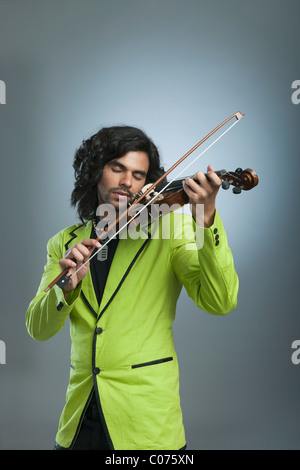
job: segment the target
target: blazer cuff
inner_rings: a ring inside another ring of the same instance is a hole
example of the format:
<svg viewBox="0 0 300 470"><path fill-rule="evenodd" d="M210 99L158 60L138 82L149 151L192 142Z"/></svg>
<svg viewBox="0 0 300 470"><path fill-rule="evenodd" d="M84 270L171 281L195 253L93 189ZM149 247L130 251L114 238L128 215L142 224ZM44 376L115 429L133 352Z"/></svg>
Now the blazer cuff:
<svg viewBox="0 0 300 470"><path fill-rule="evenodd" d="M55 284L52 288L54 292L56 309L59 311L63 311L63 309L67 315L73 307L76 302L76 301L80 295L82 283L82 280L76 287L73 291L71 291L69 296L67 300L65 299L64 294L62 289L56 285Z"/></svg>
<svg viewBox="0 0 300 470"><path fill-rule="evenodd" d="M224 243L227 247L227 239L226 234L221 218L219 214L216 210L213 224L209 228L199 227L194 221L194 226L196 243L198 250L204 249L220 249Z"/></svg>

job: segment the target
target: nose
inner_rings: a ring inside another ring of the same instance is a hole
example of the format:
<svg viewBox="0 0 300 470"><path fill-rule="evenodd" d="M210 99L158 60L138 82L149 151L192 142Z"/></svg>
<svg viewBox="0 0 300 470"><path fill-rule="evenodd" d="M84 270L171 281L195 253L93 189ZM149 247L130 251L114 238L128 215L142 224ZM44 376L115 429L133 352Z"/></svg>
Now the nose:
<svg viewBox="0 0 300 470"><path fill-rule="evenodd" d="M132 175L130 171L126 171L122 173L122 178L121 176L120 184L128 188L130 188L132 185Z"/></svg>

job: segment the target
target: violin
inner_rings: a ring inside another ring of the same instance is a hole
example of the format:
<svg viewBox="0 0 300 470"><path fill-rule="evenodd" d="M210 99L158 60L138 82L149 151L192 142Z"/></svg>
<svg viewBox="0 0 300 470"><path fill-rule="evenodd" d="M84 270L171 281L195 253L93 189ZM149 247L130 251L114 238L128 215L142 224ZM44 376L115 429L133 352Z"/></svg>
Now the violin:
<svg viewBox="0 0 300 470"><path fill-rule="evenodd" d="M101 247L93 254L94 248L91 249L88 259L79 267L75 274L113 238L143 210L153 203L159 197L159 204L166 204L170 207L177 204L184 205L189 202L189 198L183 188L183 182L186 178L180 179L175 178L169 182L167 182L166 176L201 145L222 127L231 120L235 118L236 120L231 126L188 165L178 176L190 166L239 121L240 121L244 114L237 112L225 120L201 140L181 158L176 162L155 182L148 187L145 192L141 191L135 195L128 205L128 207L116 220L106 227L97 239L101 243ZM221 178L223 189L227 189L232 185L234 194L241 193L242 190L248 191L258 184L258 177L254 171L248 168L244 170L238 168L233 172L229 172L225 170L216 171L217 175ZM69 268L66 268L51 282L45 290L45 292L49 291L56 283L61 289L68 283L72 276L67 276ZM143 208L133 216L130 216L130 209L136 204L141 204ZM116 234L114 229L118 226L122 228ZM110 239L111 228L115 232ZM123 224L119 223L123 220Z"/></svg>
<svg viewBox="0 0 300 470"><path fill-rule="evenodd" d="M239 194L243 191L248 191L257 186L259 181L258 176L252 169L248 168L242 171L242 168L238 168L234 171L229 172L224 169L215 172L222 181L222 188L226 190L233 186L233 194ZM159 191L159 196L158 204L166 204L170 206L174 204L179 204L181 207L189 202L189 198L183 187L184 178L173 180L170 184L166 183L162 183L155 188ZM135 197L134 200L138 197L142 196L143 192L139 192ZM143 204L147 201L144 197L140 202ZM156 192L148 194L155 197ZM199 182L195 179L193 180L197 182ZM206 178L207 174L205 174Z"/></svg>

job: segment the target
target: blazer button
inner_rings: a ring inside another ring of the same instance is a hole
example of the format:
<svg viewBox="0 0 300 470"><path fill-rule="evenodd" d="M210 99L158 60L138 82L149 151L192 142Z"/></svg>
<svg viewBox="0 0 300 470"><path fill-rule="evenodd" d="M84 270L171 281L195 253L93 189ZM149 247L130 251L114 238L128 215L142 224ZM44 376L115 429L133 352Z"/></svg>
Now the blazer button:
<svg viewBox="0 0 300 470"><path fill-rule="evenodd" d="M96 367L93 369L94 376L95 375L96 375L100 373L100 368Z"/></svg>
<svg viewBox="0 0 300 470"><path fill-rule="evenodd" d="M63 308L63 304L61 301L57 306L57 310L59 311Z"/></svg>
<svg viewBox="0 0 300 470"><path fill-rule="evenodd" d="M218 230L216 227L214 230L214 234L215 234L219 231Z"/></svg>
<svg viewBox="0 0 300 470"><path fill-rule="evenodd" d="M218 246L219 244L219 240L216 240L216 241L215 245Z"/></svg>
<svg viewBox="0 0 300 470"><path fill-rule="evenodd" d="M96 330L95 329L97 335L102 333L103 331L104 330L100 327L97 327Z"/></svg>

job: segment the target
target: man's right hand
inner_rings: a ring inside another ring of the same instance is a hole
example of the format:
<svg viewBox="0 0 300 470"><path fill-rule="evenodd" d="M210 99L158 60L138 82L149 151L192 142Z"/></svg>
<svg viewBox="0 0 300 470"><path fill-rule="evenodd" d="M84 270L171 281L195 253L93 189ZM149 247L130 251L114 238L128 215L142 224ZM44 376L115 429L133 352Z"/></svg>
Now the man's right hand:
<svg viewBox="0 0 300 470"><path fill-rule="evenodd" d="M75 273L88 259L95 248L100 248L101 244L97 240L93 239L86 239L81 242L76 244L66 251L64 258L59 260L59 264L63 272L66 268L70 268L67 274L69 276ZM87 262L76 274L72 276L70 280L63 289L64 294L66 301L72 289L73 291L78 283L84 278L88 271L89 267L89 262Z"/></svg>

